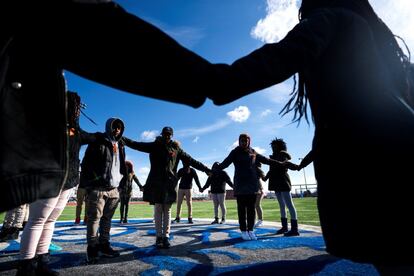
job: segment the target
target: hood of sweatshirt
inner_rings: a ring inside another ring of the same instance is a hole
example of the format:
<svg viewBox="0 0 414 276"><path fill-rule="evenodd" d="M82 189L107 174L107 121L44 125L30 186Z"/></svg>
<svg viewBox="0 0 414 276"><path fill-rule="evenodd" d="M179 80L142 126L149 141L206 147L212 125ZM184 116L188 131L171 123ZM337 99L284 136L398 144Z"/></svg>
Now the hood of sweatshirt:
<svg viewBox="0 0 414 276"><path fill-rule="evenodd" d="M115 141L119 141L123 134L124 130L124 124L122 120L118 118L109 118L106 123L105 132L108 137L112 140ZM121 129L120 134L117 138L113 137L112 132L112 127L115 122L120 122L121 124Z"/></svg>

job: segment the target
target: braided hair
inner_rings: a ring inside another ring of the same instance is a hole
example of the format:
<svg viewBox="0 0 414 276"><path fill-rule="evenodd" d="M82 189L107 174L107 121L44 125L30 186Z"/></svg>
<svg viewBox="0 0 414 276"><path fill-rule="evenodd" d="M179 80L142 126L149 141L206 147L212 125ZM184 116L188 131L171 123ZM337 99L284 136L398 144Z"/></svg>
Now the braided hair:
<svg viewBox="0 0 414 276"><path fill-rule="evenodd" d="M69 128L77 128L79 123L80 109L81 101L80 97L76 92L68 91L67 94L67 99L68 105L67 107L68 125Z"/></svg>
<svg viewBox="0 0 414 276"><path fill-rule="evenodd" d="M401 93L402 98L414 109L414 99L412 91L414 88L414 81L410 76L410 70L413 70L410 61L410 51L402 38L395 36L385 23L378 17L368 0L302 0L298 16L300 21L306 18L312 10L319 8L339 7L351 10L365 19L372 30L377 47L390 73L393 82ZM280 112L283 116L293 110L294 112L293 122L299 123L303 115L308 123L307 108L308 100L305 89L304 77L302 72L298 72L298 82L295 74L293 91L290 93L291 97L287 103ZM396 38L400 39L404 44L408 54L406 55L397 42Z"/></svg>

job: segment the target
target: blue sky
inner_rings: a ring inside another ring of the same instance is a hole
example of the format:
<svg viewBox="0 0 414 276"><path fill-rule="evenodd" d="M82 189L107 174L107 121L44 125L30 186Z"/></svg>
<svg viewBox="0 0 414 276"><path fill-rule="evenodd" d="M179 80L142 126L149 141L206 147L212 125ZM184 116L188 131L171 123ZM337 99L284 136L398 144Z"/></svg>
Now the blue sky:
<svg viewBox="0 0 414 276"><path fill-rule="evenodd" d="M170 103L130 94L95 83L66 72L68 88L79 93L83 102L87 104L85 112L97 122L98 126L93 125L83 115L80 122L83 129L90 132L104 131L105 123L109 117L118 117L124 120L126 127L124 135L137 141L152 141L165 125L173 127L175 131L174 139L180 141L184 150L194 158L210 166L216 161L222 161L234 146L240 133L247 132L252 136L252 146L266 156L272 153L268 143L276 137L286 140L293 162L300 163L299 158L304 157L311 147L314 127L302 120L301 125L291 124L291 115L281 117L278 113L284 105L293 86L292 79L283 83L253 94L230 104L218 107L208 101L200 108L196 109L182 105ZM229 63L261 46L266 42L278 42L297 21L297 0L194 0L190 1L152 0L122 0L117 2L127 10L155 25L170 35L183 45L212 62ZM370 1L378 13L395 33L404 37L411 50L414 44L410 30L414 29L414 21L408 12L414 8L412 0L377 0ZM138 177L144 184L150 167L148 154L127 149L127 159L133 161ZM293 185L305 183L303 171L297 172L289 171ZM315 183L312 164L305 169L307 183ZM203 185L207 177L204 173L198 172L200 179ZM233 165L225 170L233 177ZM82 158L86 146L81 151ZM266 173L268 166L263 167Z"/></svg>

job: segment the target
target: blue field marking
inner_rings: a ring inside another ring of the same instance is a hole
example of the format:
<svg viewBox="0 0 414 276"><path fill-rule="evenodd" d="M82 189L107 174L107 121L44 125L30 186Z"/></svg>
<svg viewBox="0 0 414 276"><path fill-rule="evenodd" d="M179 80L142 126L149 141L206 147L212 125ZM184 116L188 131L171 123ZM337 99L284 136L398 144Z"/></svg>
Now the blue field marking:
<svg viewBox="0 0 414 276"><path fill-rule="evenodd" d="M243 249L251 250L270 249L281 249L299 247L307 247L315 250L324 251L325 249L325 244L322 236L298 237L285 237L275 237L263 239L259 239L256 241L249 241L241 243L235 245L236 248Z"/></svg>
<svg viewBox="0 0 414 276"><path fill-rule="evenodd" d="M201 237L201 241L203 244L207 244L211 242L210 241L211 232L205 231L203 233L202 231Z"/></svg>
<svg viewBox="0 0 414 276"><path fill-rule="evenodd" d="M315 274L312 274L312 276L323 276L354 275L375 276L379 276L379 274L373 265L367 264L360 264L354 263L350 261L344 260L340 260L331 264L327 264L321 271Z"/></svg>
<svg viewBox="0 0 414 276"><path fill-rule="evenodd" d="M241 256L238 254L231 252L223 250L205 249L200 249L202 250L198 250L194 251L194 253L205 254L205 255L212 254L217 254L226 256L234 260L241 260Z"/></svg>

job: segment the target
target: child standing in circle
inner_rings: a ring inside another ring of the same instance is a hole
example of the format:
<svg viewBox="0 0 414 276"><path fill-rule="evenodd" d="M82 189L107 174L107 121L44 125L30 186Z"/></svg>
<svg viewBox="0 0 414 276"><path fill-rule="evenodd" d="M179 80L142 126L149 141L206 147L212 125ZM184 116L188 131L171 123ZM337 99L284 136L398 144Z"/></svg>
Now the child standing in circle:
<svg viewBox="0 0 414 276"><path fill-rule="evenodd" d="M298 230L297 215L295 207L290 193L291 189L291 183L289 175L287 169L279 166L270 165L270 169L265 178L266 180L269 179L269 190L274 191L276 195L280 208L282 228L277 231L276 234L283 234L286 236L298 236L299 234ZM273 154L269 156L272 159L282 162L288 161L292 158L287 151L287 147L285 142L281 139L274 138L270 144L272 148ZM291 220L291 229L292 230L288 231L288 225L286 211L286 206L288 208Z"/></svg>
<svg viewBox="0 0 414 276"><path fill-rule="evenodd" d="M220 164L219 162L215 162L212 167L213 173L211 176L209 176L204 186L201 190L202 192L209 187L211 187L210 191L214 206L214 214L215 216L213 222L210 224L216 224L220 223L221 224L225 223L226 217L226 207L225 203L226 189L226 183L233 188L233 184L229 176L225 171L218 169ZM220 205L222 217L221 221L219 223L218 209Z"/></svg>

